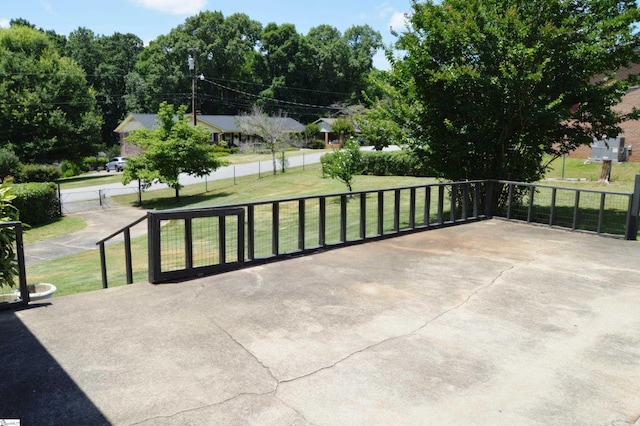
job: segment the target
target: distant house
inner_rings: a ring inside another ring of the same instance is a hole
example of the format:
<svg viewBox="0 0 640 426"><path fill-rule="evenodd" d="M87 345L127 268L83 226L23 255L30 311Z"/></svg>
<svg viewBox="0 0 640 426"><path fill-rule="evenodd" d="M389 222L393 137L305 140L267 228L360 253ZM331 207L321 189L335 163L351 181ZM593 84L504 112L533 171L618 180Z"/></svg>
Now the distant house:
<svg viewBox="0 0 640 426"><path fill-rule="evenodd" d="M331 148L334 146L339 144L339 137L338 133L333 132L332 126L338 118L321 118L313 122L313 124L318 124L320 128L320 137L324 142L326 148ZM355 133L360 133L360 129L354 128Z"/></svg>
<svg viewBox="0 0 640 426"><path fill-rule="evenodd" d="M319 134L320 132L321 137L324 142L326 147L330 147L334 141L337 143L338 135L332 131L332 125L336 120L336 118L320 118L313 123L318 125L320 128Z"/></svg>
<svg viewBox="0 0 640 426"><path fill-rule="evenodd" d="M640 161L640 120L629 120L618 125L622 131L619 135L608 135L612 138L620 137L624 139L624 145L630 148L628 152L628 161ZM634 107L640 107L640 86L635 86L630 88L621 100L621 102L613 107L613 110L620 113L630 113ZM586 145L578 148L569 154L570 157L587 159L591 156L592 150L592 146ZM619 70L616 74L617 79L625 79L632 74L640 74L640 64L635 64L630 67Z"/></svg>
<svg viewBox="0 0 640 426"><path fill-rule="evenodd" d="M217 143L224 141L230 145L239 145L258 142L260 140L256 136L243 134L236 121L239 116L223 115L196 115L197 124L207 130L211 133L211 143ZM140 153L140 148L134 145L128 144L126 139L131 131L143 128L150 129L158 126L157 119L157 114L153 114L131 113L122 121L114 131L119 134L121 150L121 156L128 156L135 155ZM272 120L280 120L285 131L291 133L304 133L305 126L294 119L289 117L273 117ZM192 117L189 113L186 118Z"/></svg>

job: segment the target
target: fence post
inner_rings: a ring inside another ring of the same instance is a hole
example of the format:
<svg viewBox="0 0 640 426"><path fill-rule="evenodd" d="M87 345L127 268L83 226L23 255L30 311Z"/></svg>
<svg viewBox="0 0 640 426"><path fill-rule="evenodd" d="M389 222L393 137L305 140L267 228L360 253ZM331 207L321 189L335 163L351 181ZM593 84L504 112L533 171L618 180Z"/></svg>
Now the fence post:
<svg viewBox="0 0 640 426"><path fill-rule="evenodd" d="M638 218L640 207L640 174L637 174L635 180L634 193L633 191L632 199L630 205L631 210L628 219L625 238L628 240L636 240L638 231Z"/></svg>

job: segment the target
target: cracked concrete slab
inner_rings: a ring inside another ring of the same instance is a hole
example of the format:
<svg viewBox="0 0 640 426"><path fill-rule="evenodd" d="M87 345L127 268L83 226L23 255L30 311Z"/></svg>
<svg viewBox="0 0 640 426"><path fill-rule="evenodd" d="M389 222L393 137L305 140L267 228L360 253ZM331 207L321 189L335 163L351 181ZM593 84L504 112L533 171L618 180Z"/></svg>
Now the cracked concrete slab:
<svg viewBox="0 0 640 426"><path fill-rule="evenodd" d="M409 235L181 283L161 285L141 284L52 299L50 304L0 316L0 361L11 373L4 382L13 384L11 392L0 390L0 416L21 417L31 424L45 416L57 415L86 424L148 425L153 424L363 424L600 424L633 425L640 415L640 279L640 244L494 220ZM38 368L28 369L36 360Z"/></svg>

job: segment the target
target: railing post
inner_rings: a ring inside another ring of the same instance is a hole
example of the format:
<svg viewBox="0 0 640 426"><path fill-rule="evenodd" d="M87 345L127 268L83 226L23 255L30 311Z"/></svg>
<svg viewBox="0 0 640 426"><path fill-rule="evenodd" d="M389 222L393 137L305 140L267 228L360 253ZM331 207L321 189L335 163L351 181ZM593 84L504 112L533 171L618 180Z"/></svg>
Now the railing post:
<svg viewBox="0 0 640 426"><path fill-rule="evenodd" d="M365 240L366 236L366 221L367 217L366 213L367 197L367 193L360 193L360 238Z"/></svg>
<svg viewBox="0 0 640 426"><path fill-rule="evenodd" d="M125 257L126 279L126 284L133 284L132 254L131 249L131 242L130 229L126 228L124 232L124 243ZM104 243L101 246L101 255L104 250Z"/></svg>
<svg viewBox="0 0 640 426"><path fill-rule="evenodd" d="M347 240L347 195L341 195L340 200L340 241L344 244Z"/></svg>
<svg viewBox="0 0 640 426"><path fill-rule="evenodd" d="M638 232L638 219L640 207L640 174L636 174L635 180L634 193L633 193L630 205L630 212L627 223L625 239L629 240L636 240Z"/></svg>
<svg viewBox="0 0 640 426"><path fill-rule="evenodd" d="M305 250L305 228L306 224L305 217L305 199L303 198L298 201L298 250L302 251Z"/></svg>
<svg viewBox="0 0 640 426"><path fill-rule="evenodd" d="M16 241L14 242L16 243L19 278L19 285L22 301L26 306L30 301L30 295L27 286L26 269L26 265L24 253L23 227L21 222L18 221L15 226Z"/></svg>

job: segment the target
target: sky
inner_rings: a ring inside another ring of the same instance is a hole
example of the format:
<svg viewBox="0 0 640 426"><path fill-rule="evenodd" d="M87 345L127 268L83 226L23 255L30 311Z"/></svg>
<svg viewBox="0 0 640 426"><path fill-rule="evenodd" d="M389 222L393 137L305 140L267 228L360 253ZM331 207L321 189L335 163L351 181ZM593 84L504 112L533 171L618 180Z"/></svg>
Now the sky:
<svg viewBox="0 0 640 426"><path fill-rule="evenodd" d="M264 26L272 21L278 24L290 23L295 25L298 33L307 34L310 28L324 24L332 25L342 33L351 26L367 24L381 33L385 44L393 43L395 38L390 31L390 26L399 31L404 28L404 13L411 13L411 0L210 0L0 0L0 27L8 27L11 19L24 18L36 27L66 35L80 27L88 28L98 35L111 35L116 32L135 34L147 44L152 40L185 22L186 18L207 10L222 12L225 17L235 13L244 13ZM381 53L374 58L374 67L381 69L388 69L388 63Z"/></svg>

